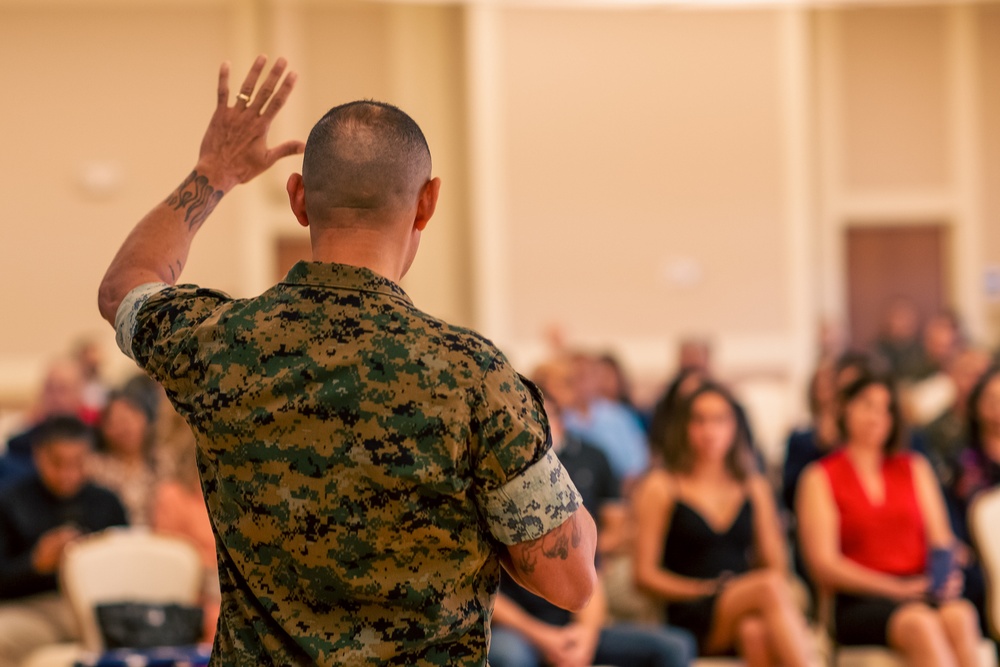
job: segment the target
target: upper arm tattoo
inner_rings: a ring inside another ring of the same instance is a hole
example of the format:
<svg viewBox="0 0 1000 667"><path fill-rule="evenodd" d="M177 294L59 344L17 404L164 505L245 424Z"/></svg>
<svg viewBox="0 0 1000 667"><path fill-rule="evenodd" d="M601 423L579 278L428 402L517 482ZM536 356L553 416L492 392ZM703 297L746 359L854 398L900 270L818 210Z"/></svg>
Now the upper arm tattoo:
<svg viewBox="0 0 1000 667"><path fill-rule="evenodd" d="M189 224L189 230L194 230L202 224L221 199L224 193L215 189L210 185L206 176L198 174L195 170L189 175L168 198L166 204L176 210L186 209L184 220Z"/></svg>
<svg viewBox="0 0 1000 667"><path fill-rule="evenodd" d="M571 551L579 547L582 540L582 530L575 515L561 525L538 539L524 545L519 551L516 563L518 570L526 574L533 574L536 568L539 558L567 560Z"/></svg>

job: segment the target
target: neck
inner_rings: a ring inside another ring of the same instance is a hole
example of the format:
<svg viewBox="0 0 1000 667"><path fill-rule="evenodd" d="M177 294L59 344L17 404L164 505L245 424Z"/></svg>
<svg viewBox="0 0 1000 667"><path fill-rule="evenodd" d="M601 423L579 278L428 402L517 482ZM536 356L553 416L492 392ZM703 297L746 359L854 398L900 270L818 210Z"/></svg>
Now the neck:
<svg viewBox="0 0 1000 667"><path fill-rule="evenodd" d="M725 462L720 460L712 460L710 461L696 461L691 468L690 477L705 480L717 481L730 478L730 474L725 465Z"/></svg>
<svg viewBox="0 0 1000 667"><path fill-rule="evenodd" d="M334 228L317 232L314 226L312 237L312 252L314 261L330 263L337 263L366 268L398 284L406 269L406 249L390 234L384 231L364 228Z"/></svg>
<svg viewBox="0 0 1000 667"><path fill-rule="evenodd" d="M875 468L880 467L884 457L884 452L880 447L876 447L866 443L861 443L850 441L845 445L846 453L856 465L871 468Z"/></svg>

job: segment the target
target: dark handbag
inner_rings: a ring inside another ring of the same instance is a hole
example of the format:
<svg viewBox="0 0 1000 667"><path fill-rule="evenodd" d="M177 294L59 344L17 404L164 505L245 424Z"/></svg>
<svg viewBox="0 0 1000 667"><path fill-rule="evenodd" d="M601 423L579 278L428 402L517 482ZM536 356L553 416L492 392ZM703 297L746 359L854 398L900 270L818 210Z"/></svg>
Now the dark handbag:
<svg viewBox="0 0 1000 667"><path fill-rule="evenodd" d="M158 604L125 602L98 605L95 612L107 649L126 648L149 648L165 646L181 646L197 644L203 633L203 612L202 608L175 604Z"/></svg>

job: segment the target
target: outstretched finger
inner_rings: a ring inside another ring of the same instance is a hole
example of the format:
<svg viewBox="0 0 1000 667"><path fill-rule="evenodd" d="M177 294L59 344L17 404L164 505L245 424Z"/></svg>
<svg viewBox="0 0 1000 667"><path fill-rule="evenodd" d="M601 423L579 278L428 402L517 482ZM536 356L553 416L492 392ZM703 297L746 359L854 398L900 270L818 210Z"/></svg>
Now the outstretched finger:
<svg viewBox="0 0 1000 667"><path fill-rule="evenodd" d="M287 66L287 61L283 58L278 58L271 69L257 93L253 101L249 106L259 112L264 106L272 95L277 84Z"/></svg>
<svg viewBox="0 0 1000 667"><path fill-rule="evenodd" d="M237 99L242 101L245 106L249 104L258 80L267 60L266 56L262 54L257 57L242 84Z"/></svg>
<svg viewBox="0 0 1000 667"><path fill-rule="evenodd" d="M277 146L268 151L268 166L272 165L280 159L294 155L303 153L305 148L305 143L301 141L291 140Z"/></svg>
<svg viewBox="0 0 1000 667"><path fill-rule="evenodd" d="M230 63L227 61L221 64L219 74L217 106L224 107L228 106L229 92L229 79Z"/></svg>
<svg viewBox="0 0 1000 667"><path fill-rule="evenodd" d="M270 121L284 105L294 86L297 79L297 74L293 71L288 73L281 85L270 100L266 108L261 112Z"/></svg>

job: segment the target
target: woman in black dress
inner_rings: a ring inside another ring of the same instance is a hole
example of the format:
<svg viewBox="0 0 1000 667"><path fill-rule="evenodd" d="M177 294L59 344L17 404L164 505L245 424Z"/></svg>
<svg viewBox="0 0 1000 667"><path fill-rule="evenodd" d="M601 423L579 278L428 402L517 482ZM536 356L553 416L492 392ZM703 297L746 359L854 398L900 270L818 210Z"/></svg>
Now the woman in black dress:
<svg viewBox="0 0 1000 667"><path fill-rule="evenodd" d="M640 483L633 500L637 523L635 574L639 586L665 601L669 622L695 633L702 654L717 655L738 651L749 667L801 667L821 664L809 641L805 620L793 600L788 582L787 549L783 539L773 492L765 480L757 474L745 435L738 425L739 406L725 388L707 381L684 402L662 438L661 467L650 472Z"/></svg>

